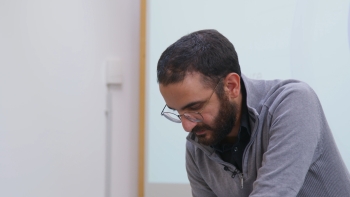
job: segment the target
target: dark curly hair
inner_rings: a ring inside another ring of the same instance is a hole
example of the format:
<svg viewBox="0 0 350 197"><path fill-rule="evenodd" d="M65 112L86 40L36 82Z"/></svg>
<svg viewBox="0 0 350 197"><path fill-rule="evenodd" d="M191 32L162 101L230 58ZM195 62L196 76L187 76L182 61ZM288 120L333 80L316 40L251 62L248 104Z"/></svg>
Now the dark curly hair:
<svg viewBox="0 0 350 197"><path fill-rule="evenodd" d="M213 87L223 78L228 74L232 72L236 73L241 77L241 72L237 54L232 43L225 37L216 30L200 30L184 36L168 47L162 54L158 62L157 69L157 79L159 84L166 85L183 81L187 73L198 72L203 75L203 82L208 86Z"/></svg>

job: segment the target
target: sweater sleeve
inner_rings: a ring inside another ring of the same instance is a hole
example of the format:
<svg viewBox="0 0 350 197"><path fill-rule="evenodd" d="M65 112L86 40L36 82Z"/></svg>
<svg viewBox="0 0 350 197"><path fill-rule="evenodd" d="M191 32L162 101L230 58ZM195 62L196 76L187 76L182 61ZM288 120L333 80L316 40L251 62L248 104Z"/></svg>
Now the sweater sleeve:
<svg viewBox="0 0 350 197"><path fill-rule="evenodd" d="M270 127L269 132L269 140L266 152L263 155L262 166L258 169L257 178L253 185L253 190L249 197L282 197L296 197L302 186L308 171L313 162L319 155L321 150L319 150L321 140L322 128L326 125L321 105L315 93L310 87L303 83L296 84L291 84L274 93L278 95L272 103L266 106L270 106L265 127Z"/></svg>
<svg viewBox="0 0 350 197"><path fill-rule="evenodd" d="M186 146L186 168L189 181L191 186L192 192L192 196L195 197L216 197L216 196L210 188L202 178L199 171L194 159L195 153L194 147L191 143L187 141Z"/></svg>

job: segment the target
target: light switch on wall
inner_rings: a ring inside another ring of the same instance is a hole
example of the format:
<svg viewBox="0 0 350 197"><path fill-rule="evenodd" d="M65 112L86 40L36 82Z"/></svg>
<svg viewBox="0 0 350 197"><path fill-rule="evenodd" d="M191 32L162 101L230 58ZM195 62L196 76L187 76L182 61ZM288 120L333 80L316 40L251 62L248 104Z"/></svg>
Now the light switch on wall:
<svg viewBox="0 0 350 197"><path fill-rule="evenodd" d="M107 85L121 85L123 81L123 77L122 62L120 58L115 58L111 59L108 59L106 62L106 81Z"/></svg>

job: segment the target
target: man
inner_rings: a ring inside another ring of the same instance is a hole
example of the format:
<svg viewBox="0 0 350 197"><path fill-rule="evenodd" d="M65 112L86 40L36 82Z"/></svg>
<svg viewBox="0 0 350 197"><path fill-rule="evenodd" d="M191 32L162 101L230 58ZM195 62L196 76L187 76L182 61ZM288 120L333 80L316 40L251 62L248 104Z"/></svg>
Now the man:
<svg viewBox="0 0 350 197"><path fill-rule="evenodd" d="M215 30L202 30L186 35L167 48L160 57L157 68L157 74L160 91L166 103L161 114L173 122L181 123L185 131L189 132L187 139L186 166L193 196L198 197L223 197L240 196L263 197L289 197L293 196L304 197L316 196L321 197L345 197L350 196L350 177L345 165L338 151L318 98L312 89L304 83L296 80L252 80L241 74L238 58L234 48L228 39Z"/></svg>

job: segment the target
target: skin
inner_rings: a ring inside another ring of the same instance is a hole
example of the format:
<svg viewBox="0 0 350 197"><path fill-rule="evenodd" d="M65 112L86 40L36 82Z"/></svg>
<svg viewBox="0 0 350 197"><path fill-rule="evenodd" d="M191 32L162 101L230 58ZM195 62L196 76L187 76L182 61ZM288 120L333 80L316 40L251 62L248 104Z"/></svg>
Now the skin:
<svg viewBox="0 0 350 197"><path fill-rule="evenodd" d="M204 129L200 124L205 124L211 127L215 126L215 118L218 116L220 107L220 100L215 92L209 100L208 99L213 91L214 90L203 85L203 83L201 79L202 75L197 72L188 73L182 82L175 83L167 85L159 84L160 91L166 103L169 108L175 110L180 114L187 112L191 112L201 111L203 118L203 123L198 123L192 122L182 117L182 125L185 131L190 132L195 128L195 134L208 140L213 138L213 131L209 129ZM229 133L222 141L226 143L233 143L236 141L240 126L242 99L240 79L239 75L235 73L230 73L223 79L225 95L230 103L235 104L237 108L236 120L232 129ZM198 131L196 126L203 129ZM208 101L207 105L204 103Z"/></svg>

